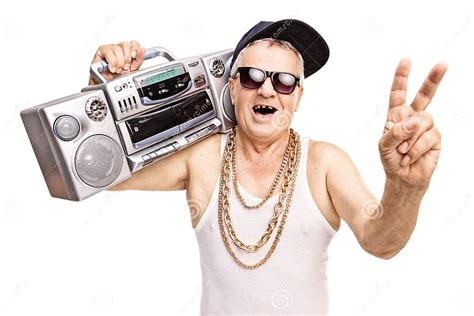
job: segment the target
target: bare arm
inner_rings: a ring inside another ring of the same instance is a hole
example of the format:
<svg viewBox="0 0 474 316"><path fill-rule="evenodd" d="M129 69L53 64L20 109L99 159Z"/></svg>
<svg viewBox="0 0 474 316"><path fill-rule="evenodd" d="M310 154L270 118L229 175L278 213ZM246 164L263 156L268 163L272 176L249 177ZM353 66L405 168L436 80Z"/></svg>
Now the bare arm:
<svg viewBox="0 0 474 316"><path fill-rule="evenodd" d="M365 223L370 217L377 216L377 208L379 203L368 189L356 167L349 156L345 151L333 144L327 143L326 160L330 161L327 174L327 188L334 207L337 213L348 225L354 234L361 246L367 251L364 244L364 227Z"/></svg>
<svg viewBox="0 0 474 316"><path fill-rule="evenodd" d="M395 255L406 245L414 230L417 220L419 208L426 189L414 189L393 181L387 178L385 184L385 188L381 202L376 210L378 215L367 219L363 224L364 236L363 242L365 249L369 249L372 254L382 258L389 259Z"/></svg>
<svg viewBox="0 0 474 316"><path fill-rule="evenodd" d="M132 177L120 183L113 187L108 189L108 191L136 190L153 191L159 191L182 190L186 189L189 173L187 165L187 161L191 151L190 146L155 162L132 174Z"/></svg>
<svg viewBox="0 0 474 316"><path fill-rule="evenodd" d="M400 251L408 241L415 227L419 208L425 190L416 190L402 185L387 178L381 202L375 198L368 189L356 167L346 152L332 144L330 152L331 162L327 175L327 187L337 213L348 225L353 232L362 248L369 253L377 257L387 259L392 257Z"/></svg>
<svg viewBox="0 0 474 316"><path fill-rule="evenodd" d="M415 227L422 198L427 190L433 173L436 167L441 148L441 136L428 112L425 111L447 69L447 64L437 64L430 72L410 106L405 105L406 86L410 65L409 60L402 60L397 67L391 91L386 126L379 143L379 152L386 176L384 192L380 204L367 189L349 156L344 151L333 146L330 169L327 176L328 190L338 213L348 224L365 250L378 257L388 259L397 254L407 243Z"/></svg>

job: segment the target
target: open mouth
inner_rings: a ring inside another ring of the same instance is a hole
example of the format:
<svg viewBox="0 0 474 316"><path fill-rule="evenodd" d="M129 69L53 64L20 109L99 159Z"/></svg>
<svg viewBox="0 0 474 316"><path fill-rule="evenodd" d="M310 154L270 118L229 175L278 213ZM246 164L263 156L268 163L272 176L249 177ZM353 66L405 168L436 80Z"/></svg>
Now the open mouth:
<svg viewBox="0 0 474 316"><path fill-rule="evenodd" d="M272 116L277 110L277 109L272 106L268 105L256 105L252 107L254 112L258 117L268 118Z"/></svg>

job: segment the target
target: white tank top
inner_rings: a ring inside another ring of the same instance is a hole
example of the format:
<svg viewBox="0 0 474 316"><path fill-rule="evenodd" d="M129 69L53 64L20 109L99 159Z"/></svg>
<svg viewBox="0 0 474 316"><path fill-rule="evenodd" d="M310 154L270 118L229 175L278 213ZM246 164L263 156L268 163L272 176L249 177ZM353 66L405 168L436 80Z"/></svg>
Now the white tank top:
<svg viewBox="0 0 474 316"><path fill-rule="evenodd" d="M328 293L326 273L327 247L336 232L323 215L315 203L308 186L306 168L309 137L301 137L301 158L291 206L289 210L287 220L279 242L268 261L256 269L246 269L239 266L228 252L222 239L218 222L218 203L219 179L216 183L208 206L194 230L199 246L202 277L201 315L236 315L304 313L314 315L326 315L328 310ZM278 198L278 193L274 194L264 205L257 209L247 209L241 206L231 185L229 198L231 218L237 237L246 244L255 244L264 233ZM265 256L274 239L282 216L267 243L255 253L248 253L235 246L229 236L229 242L236 256L246 264L253 264L259 261ZM247 203L257 203L262 200L251 195L239 183L239 188ZM220 152L221 158L228 134L222 134Z"/></svg>

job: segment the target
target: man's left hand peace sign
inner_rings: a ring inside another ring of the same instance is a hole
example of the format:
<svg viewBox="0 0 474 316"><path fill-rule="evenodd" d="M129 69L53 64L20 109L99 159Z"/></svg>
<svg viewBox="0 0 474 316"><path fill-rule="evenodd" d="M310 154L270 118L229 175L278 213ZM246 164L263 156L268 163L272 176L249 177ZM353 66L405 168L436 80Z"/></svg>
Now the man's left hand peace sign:
<svg viewBox="0 0 474 316"><path fill-rule="evenodd" d="M410 68L410 61L404 58L397 67L391 89L386 123L383 134L379 142L379 152L387 178L397 181L404 185L425 190L428 186L433 172L436 167L441 148L441 134L434 125L431 115L425 110L432 99L447 69L447 65L443 63L435 65L423 83L410 106L405 103L408 76Z"/></svg>

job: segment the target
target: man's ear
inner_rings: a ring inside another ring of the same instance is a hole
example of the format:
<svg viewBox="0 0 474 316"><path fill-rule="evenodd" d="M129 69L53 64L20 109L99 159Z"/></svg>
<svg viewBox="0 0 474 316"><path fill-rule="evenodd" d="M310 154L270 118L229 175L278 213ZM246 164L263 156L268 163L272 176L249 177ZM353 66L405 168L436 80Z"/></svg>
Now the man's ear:
<svg viewBox="0 0 474 316"><path fill-rule="evenodd" d="M303 86L300 86L298 90L297 95L296 105L295 112L297 112L299 108L301 98L303 94L303 90L304 90Z"/></svg>
<svg viewBox="0 0 474 316"><path fill-rule="evenodd" d="M231 103L234 107L235 103L235 87L235 83L234 79L230 77L228 80L230 96L231 98Z"/></svg>

